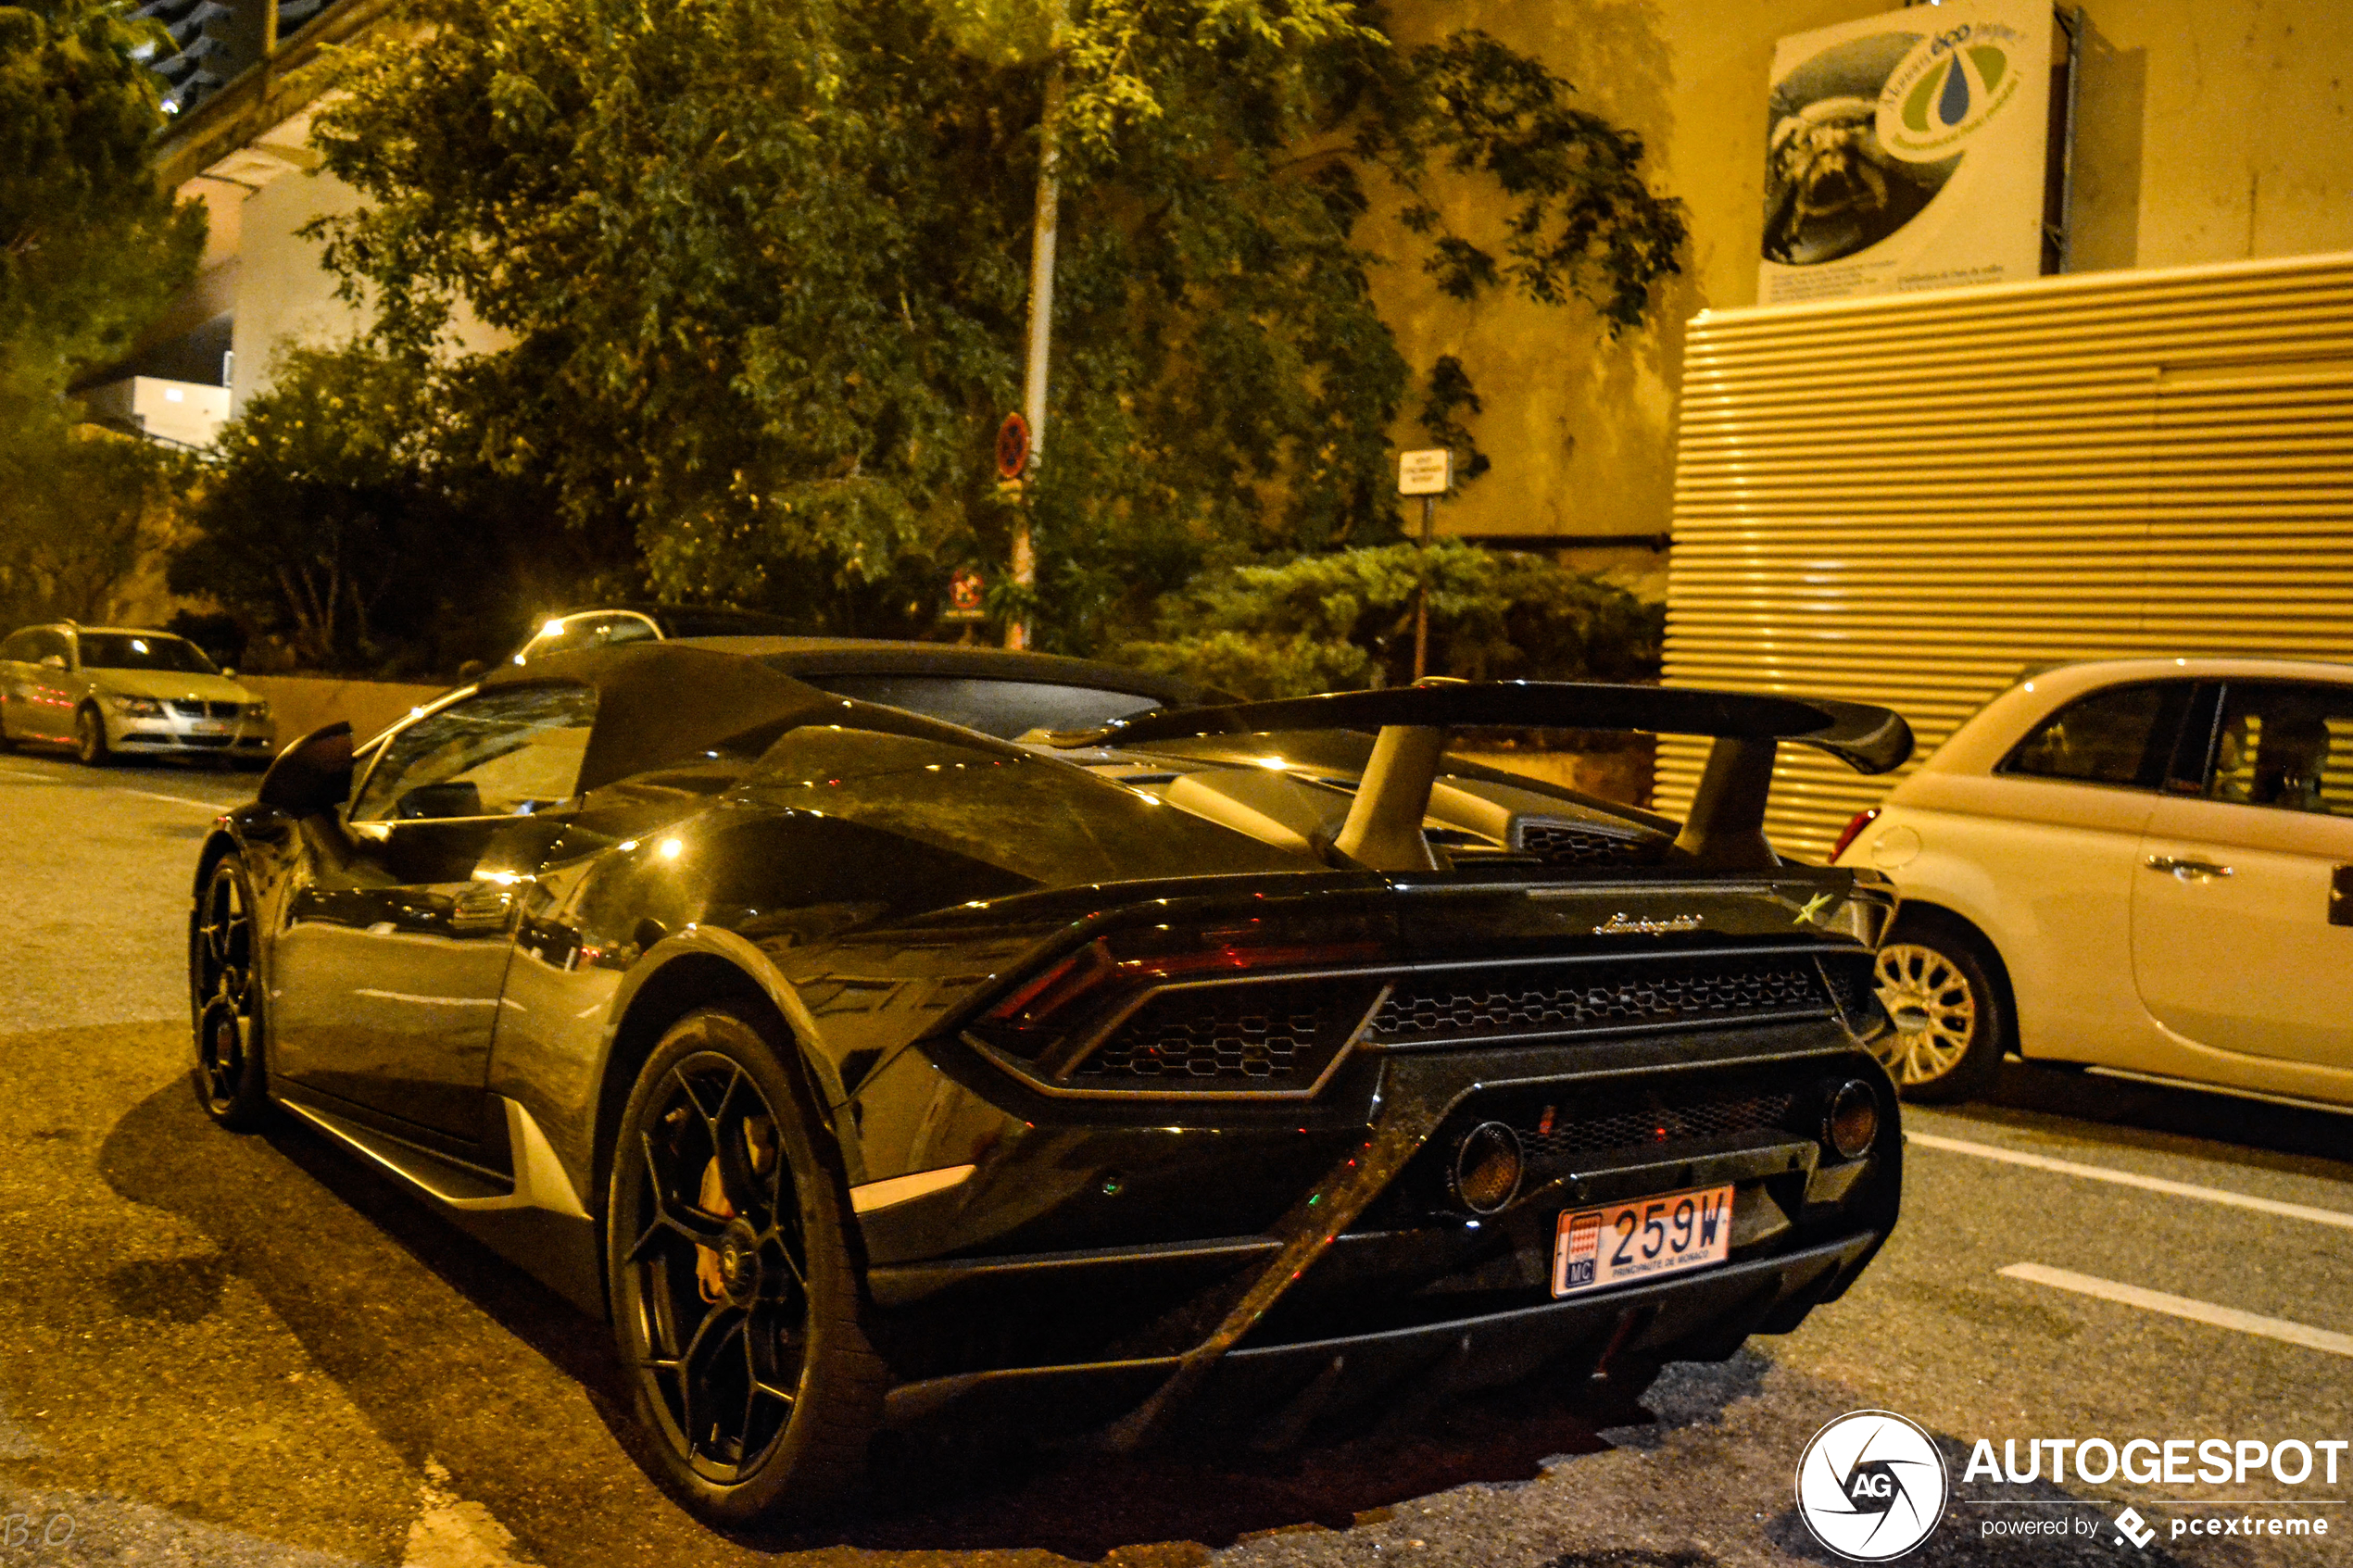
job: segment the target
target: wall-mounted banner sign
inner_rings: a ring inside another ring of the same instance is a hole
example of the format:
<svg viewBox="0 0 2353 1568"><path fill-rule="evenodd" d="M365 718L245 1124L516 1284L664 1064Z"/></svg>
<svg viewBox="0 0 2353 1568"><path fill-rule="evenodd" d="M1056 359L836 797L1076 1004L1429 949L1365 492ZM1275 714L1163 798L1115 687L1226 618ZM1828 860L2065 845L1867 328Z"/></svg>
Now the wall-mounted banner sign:
<svg viewBox="0 0 2353 1568"><path fill-rule="evenodd" d="M1955 0L1936 6L1914 6L1779 41L1771 71L1758 303L1775 305L2031 278L2040 273L2055 25L2049 0Z"/></svg>

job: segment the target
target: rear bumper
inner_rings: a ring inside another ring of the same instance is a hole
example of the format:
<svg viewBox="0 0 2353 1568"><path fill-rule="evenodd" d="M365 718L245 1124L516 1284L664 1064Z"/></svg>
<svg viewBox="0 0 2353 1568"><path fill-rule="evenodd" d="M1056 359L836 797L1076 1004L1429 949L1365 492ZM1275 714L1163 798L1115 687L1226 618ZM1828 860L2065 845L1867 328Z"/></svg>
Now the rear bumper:
<svg viewBox="0 0 2353 1568"><path fill-rule="evenodd" d="M1270 1435L1295 1433L1324 1417L1378 1401L1450 1398L1542 1378L1558 1381L1588 1376L1604 1358L1721 1360L1753 1332L1787 1332L1817 1303L1838 1295L1874 1252L1883 1235L1873 1231L1665 1281L1494 1313L1346 1337L1235 1348L1222 1357L1189 1400L1180 1419L1189 1424L1252 1427ZM904 1384L887 1396L887 1421L900 1429L948 1425L969 1430L1005 1421L1033 1431L1082 1432L1110 1424L1142 1404L1176 1372L1182 1358L1168 1356L1084 1364L992 1370Z"/></svg>

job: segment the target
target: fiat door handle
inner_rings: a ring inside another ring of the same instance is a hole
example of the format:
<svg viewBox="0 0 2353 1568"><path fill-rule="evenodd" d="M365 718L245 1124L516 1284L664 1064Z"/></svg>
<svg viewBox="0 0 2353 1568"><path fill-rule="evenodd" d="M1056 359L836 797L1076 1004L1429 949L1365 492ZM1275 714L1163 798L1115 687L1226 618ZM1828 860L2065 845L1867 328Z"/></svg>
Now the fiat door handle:
<svg viewBox="0 0 2353 1568"><path fill-rule="evenodd" d="M2146 869L2171 873L2177 880L2187 882L2195 878L2212 877L2229 877L2234 873L2231 866L2197 859L2151 854L2145 860Z"/></svg>

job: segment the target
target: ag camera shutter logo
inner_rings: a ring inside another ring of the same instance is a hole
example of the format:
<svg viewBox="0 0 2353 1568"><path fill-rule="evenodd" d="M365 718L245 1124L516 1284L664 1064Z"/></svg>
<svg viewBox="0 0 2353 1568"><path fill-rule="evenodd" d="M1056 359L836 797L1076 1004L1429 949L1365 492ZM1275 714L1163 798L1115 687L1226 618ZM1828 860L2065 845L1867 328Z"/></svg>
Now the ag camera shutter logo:
<svg viewBox="0 0 2353 1568"><path fill-rule="evenodd" d="M1908 1419L1889 1411L1869 1410L1848 1413L1828 1424L1811 1438L1799 1461L1795 1486L1798 1513L1817 1540L1837 1555L1859 1562L1883 1562L1903 1555L1923 1541L1943 1516L1950 1489L1944 1459L1926 1432Z"/></svg>

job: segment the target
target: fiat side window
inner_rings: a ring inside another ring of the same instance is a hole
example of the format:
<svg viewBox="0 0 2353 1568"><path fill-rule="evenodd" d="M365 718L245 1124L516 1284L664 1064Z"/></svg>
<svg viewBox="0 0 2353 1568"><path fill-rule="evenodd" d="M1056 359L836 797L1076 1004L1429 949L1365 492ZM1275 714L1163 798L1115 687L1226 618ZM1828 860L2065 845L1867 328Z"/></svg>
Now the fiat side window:
<svg viewBox="0 0 2353 1568"><path fill-rule="evenodd" d="M2214 800L2312 813L2353 815L2353 690L2322 684L2233 684L2227 690L2216 732L2214 760L2207 795Z"/></svg>
<svg viewBox="0 0 2353 1568"><path fill-rule="evenodd" d="M2167 682L2121 686L2082 696L2043 721L2015 747L1999 771L2009 774L2154 790L2161 785L2191 686L2187 682Z"/></svg>

